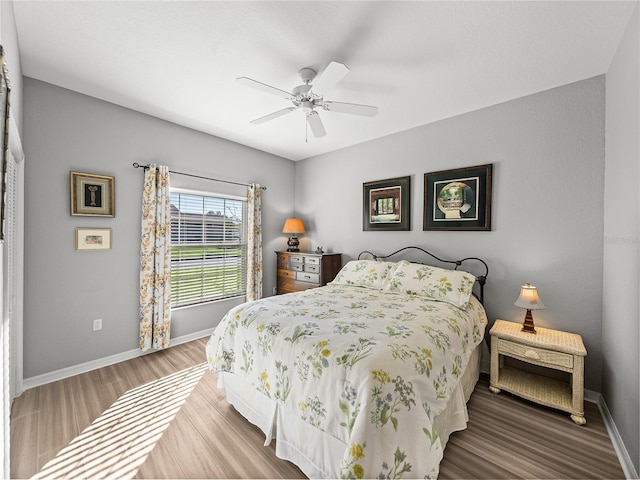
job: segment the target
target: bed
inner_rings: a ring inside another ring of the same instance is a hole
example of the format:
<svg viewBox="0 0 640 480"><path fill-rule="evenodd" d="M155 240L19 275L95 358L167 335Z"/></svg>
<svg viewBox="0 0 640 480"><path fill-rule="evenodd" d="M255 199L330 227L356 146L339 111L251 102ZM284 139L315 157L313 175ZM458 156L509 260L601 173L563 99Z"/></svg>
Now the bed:
<svg viewBox="0 0 640 480"><path fill-rule="evenodd" d="M481 346L488 320L481 302L488 270L485 262L473 256L459 261L441 260L420 247L406 247L384 257L365 252L345 265L332 282L323 287L247 302L230 310L217 326L206 346L207 360L227 398L241 414L265 433L265 445L276 439L276 455L297 465L310 478L436 478L446 443L451 433L465 428L468 420L466 404L478 379ZM453 265L452 270L394 258L407 250L423 252L441 263ZM457 268L467 261L476 262L485 270L478 277ZM480 295L474 295L474 286L479 287Z"/></svg>

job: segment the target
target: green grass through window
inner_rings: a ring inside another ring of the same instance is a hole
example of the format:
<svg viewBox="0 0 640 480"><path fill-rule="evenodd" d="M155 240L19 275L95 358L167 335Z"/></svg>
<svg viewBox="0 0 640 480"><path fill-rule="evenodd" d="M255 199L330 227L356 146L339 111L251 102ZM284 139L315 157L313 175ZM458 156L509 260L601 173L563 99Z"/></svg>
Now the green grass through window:
<svg viewBox="0 0 640 480"><path fill-rule="evenodd" d="M172 306L183 306L236 296L244 294L246 284L244 266L242 255L243 251L241 247L222 248L218 247L186 246L173 246L172 250L171 275L172 290L171 301Z"/></svg>

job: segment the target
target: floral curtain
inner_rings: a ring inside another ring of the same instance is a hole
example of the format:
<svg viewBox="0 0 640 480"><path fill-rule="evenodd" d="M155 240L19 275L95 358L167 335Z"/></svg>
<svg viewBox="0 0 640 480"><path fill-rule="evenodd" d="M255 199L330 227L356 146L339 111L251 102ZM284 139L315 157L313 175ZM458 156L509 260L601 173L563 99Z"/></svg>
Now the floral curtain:
<svg viewBox="0 0 640 480"><path fill-rule="evenodd" d="M161 349L169 346L171 317L170 300L170 224L171 220L170 209L169 170L167 166L158 166L151 164L145 172L142 205L141 241L140 262L140 348L144 351L152 348Z"/></svg>
<svg viewBox="0 0 640 480"><path fill-rule="evenodd" d="M261 223L261 194L262 190L259 184L250 184L248 188L248 240L247 263L247 279L246 298L248 302L262 298L263 283L262 276L262 246Z"/></svg>

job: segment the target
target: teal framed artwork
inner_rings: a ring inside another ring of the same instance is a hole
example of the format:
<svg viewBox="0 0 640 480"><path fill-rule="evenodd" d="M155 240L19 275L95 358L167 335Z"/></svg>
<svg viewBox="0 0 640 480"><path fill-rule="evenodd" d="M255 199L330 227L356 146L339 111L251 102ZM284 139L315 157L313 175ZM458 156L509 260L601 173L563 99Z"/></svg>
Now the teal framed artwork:
<svg viewBox="0 0 640 480"><path fill-rule="evenodd" d="M492 164L486 164L477 166L432 172L424 174L424 212L423 231L429 231L439 230L446 231L491 231L491 221Z"/></svg>

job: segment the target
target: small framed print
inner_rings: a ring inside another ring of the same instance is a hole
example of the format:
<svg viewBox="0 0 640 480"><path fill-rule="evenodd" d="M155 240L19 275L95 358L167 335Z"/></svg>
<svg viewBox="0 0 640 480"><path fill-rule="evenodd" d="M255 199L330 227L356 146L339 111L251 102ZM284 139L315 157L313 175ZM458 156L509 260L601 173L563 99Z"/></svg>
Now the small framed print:
<svg viewBox="0 0 640 480"><path fill-rule="evenodd" d="M424 219L423 230L474 231L491 231L491 223L492 163L472 167L427 173L424 176Z"/></svg>
<svg viewBox="0 0 640 480"><path fill-rule="evenodd" d="M80 228L76 228L76 250L83 251L110 250L112 243L112 229L102 229Z"/></svg>
<svg viewBox="0 0 640 480"><path fill-rule="evenodd" d="M83 215L113 217L115 216L115 180L113 176L108 176L75 172L70 172L71 198L71 215Z"/></svg>
<svg viewBox="0 0 640 480"><path fill-rule="evenodd" d="M411 194L410 190L411 180L410 176L363 183L363 231L405 231L410 230L410 204Z"/></svg>

